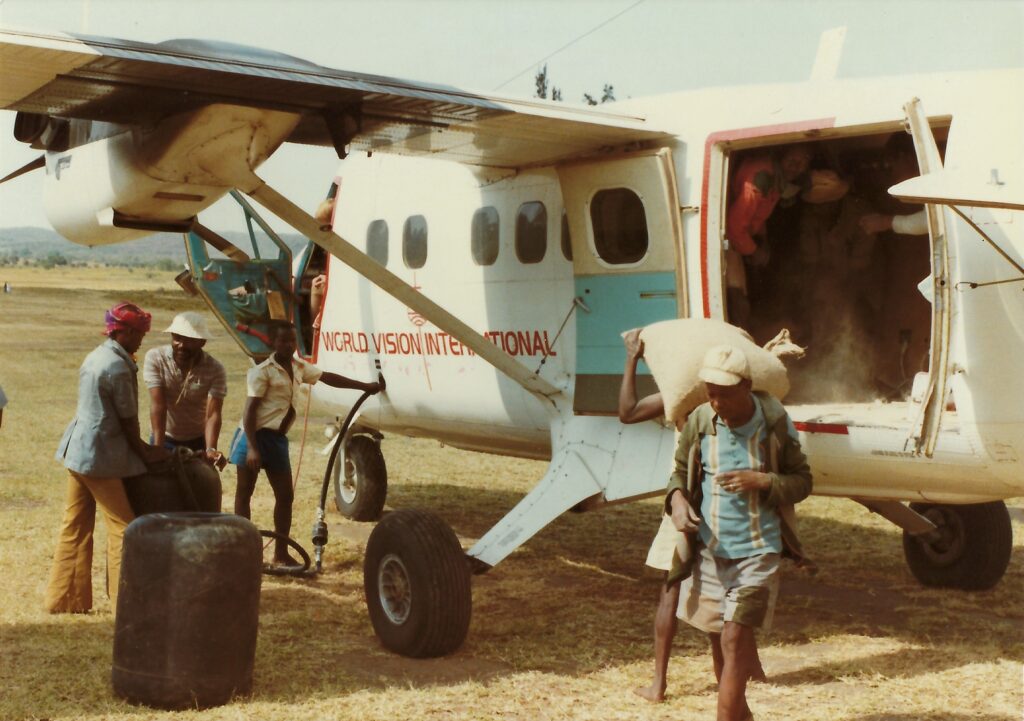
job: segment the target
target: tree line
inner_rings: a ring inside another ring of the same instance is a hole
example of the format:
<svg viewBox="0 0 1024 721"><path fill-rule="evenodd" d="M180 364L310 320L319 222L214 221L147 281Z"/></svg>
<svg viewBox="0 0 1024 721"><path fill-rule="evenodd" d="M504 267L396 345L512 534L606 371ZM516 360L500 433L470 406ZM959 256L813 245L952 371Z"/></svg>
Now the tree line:
<svg viewBox="0 0 1024 721"><path fill-rule="evenodd" d="M539 69L535 77L536 98L548 99L550 93L550 99L556 101L564 101L561 89L551 84L548 72L548 67L546 63L543 67ZM599 98L587 93L583 93L583 102L591 106L616 101L613 84L605 83Z"/></svg>

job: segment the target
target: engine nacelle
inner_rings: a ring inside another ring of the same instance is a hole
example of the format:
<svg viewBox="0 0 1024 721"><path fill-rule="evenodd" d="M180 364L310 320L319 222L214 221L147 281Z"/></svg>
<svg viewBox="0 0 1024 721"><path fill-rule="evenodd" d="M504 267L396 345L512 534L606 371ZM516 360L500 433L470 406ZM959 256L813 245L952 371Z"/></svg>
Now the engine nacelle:
<svg viewBox="0 0 1024 721"><path fill-rule="evenodd" d="M44 206L48 219L57 232L73 242L89 246L118 243L138 238L158 230L182 231L195 216L233 188L245 186L253 171L275 151L299 122L298 114L229 105L217 104L167 118L152 129L130 129L59 152L47 152Z"/></svg>

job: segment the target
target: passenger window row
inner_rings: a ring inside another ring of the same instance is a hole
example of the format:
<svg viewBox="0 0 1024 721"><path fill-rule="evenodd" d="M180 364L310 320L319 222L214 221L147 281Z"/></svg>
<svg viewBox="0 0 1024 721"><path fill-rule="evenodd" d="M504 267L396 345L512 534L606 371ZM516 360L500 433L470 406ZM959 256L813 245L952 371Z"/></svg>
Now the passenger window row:
<svg viewBox="0 0 1024 721"><path fill-rule="evenodd" d="M594 227L596 248L601 259L610 264L634 263L645 257L648 247L647 225L642 201L633 191L623 188L598 191L591 203L591 217ZM537 200L520 204L516 214L514 247L518 262L525 264L539 264L546 256L548 241L548 218L546 206ZM470 246L472 261L479 266L491 266L497 261L500 248L500 226L498 210L491 205L475 210L471 221ZM406 268L417 269L425 267L428 253L428 224L424 215L412 215L405 220L402 232L402 260ZM386 267L389 259L389 230L386 220L374 219L368 226L366 236L366 254ZM571 262L573 258L567 215L562 211L560 246L563 257Z"/></svg>

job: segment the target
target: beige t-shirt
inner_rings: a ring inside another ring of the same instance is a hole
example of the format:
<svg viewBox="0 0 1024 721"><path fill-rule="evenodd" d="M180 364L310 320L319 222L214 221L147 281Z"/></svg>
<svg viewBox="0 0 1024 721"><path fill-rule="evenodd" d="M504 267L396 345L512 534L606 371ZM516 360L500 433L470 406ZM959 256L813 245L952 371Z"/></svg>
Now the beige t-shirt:
<svg viewBox="0 0 1024 721"><path fill-rule="evenodd" d="M287 372L272 356L248 371L246 380L247 396L261 399L257 412L256 429L269 428L277 430L293 404L300 383L315 384L323 373L321 369L296 357L292 358L292 376L290 380Z"/></svg>
<svg viewBox="0 0 1024 721"><path fill-rule="evenodd" d="M186 373L175 363L171 345L166 345L151 349L145 354L143 376L147 388L162 387L166 406L166 434L177 440L190 440L204 435L208 397L223 398L227 395L226 373L222 364L207 353Z"/></svg>

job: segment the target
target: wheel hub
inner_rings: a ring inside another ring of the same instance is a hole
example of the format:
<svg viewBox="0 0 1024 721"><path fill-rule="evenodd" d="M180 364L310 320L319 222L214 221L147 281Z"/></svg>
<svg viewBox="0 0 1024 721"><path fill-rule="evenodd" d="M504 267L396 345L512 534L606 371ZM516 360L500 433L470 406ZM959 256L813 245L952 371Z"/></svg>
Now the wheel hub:
<svg viewBox="0 0 1024 721"><path fill-rule="evenodd" d="M381 603L382 609L389 620L396 625L401 625L407 620L410 614L412 602L411 586L408 572L401 558L394 554L388 554L381 561L378 567L378 593Z"/></svg>
<svg viewBox="0 0 1024 721"><path fill-rule="evenodd" d="M934 507L927 510L923 515L934 523L941 538L930 543L919 539L922 550L931 562L937 566L949 566L956 562L962 557L965 547L965 531L962 520L956 513L940 507Z"/></svg>
<svg viewBox="0 0 1024 721"><path fill-rule="evenodd" d="M344 502L348 504L352 504L357 496L356 473L354 464L350 460L346 458L343 464L342 480L340 484L340 494Z"/></svg>

